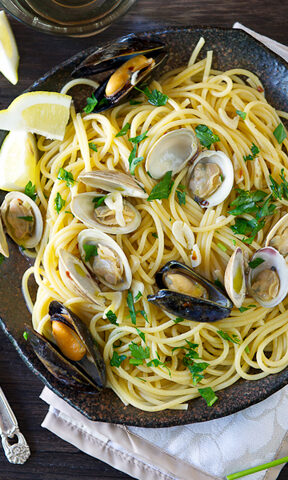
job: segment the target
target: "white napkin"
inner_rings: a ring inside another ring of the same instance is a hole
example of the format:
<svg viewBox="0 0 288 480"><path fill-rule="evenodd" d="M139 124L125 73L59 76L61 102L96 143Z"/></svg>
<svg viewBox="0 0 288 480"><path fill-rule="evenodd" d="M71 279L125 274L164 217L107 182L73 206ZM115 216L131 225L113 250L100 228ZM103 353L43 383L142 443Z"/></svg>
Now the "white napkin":
<svg viewBox="0 0 288 480"><path fill-rule="evenodd" d="M99 459L140 480L207 480L223 479L225 475L288 455L288 414L288 386L264 401L241 412L217 420L196 424L166 428L148 429L136 427L127 427L90 421L45 387L40 397L49 404L49 411L41 425L84 452ZM233 27L243 29L288 61L288 47L256 33L236 22ZM275 480L282 466L280 466L270 470L249 476L249 480Z"/></svg>

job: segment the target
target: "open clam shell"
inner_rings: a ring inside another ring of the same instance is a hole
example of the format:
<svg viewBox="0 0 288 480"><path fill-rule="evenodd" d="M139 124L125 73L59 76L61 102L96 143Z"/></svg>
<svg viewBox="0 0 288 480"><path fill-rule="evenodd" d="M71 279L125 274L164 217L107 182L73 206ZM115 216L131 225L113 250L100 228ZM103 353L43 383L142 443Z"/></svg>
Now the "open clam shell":
<svg viewBox="0 0 288 480"><path fill-rule="evenodd" d="M109 192L117 191L121 193L123 196L127 196L141 198L146 198L149 196L145 192L140 186L131 176L118 171L106 170L98 170L96 171L85 172L79 175L78 179L84 183L89 186Z"/></svg>
<svg viewBox="0 0 288 480"><path fill-rule="evenodd" d="M123 206L126 210L129 216L124 226L119 225L113 217L110 224L101 222L101 216L97 214L99 209L102 207L95 208L95 204L93 201L97 195L92 192L87 192L75 196L71 203L71 210L74 215L87 226L92 228L96 228L108 234L129 233L137 229L141 222L141 216L137 209L132 204L127 201L123 201Z"/></svg>
<svg viewBox="0 0 288 480"><path fill-rule="evenodd" d="M6 257L8 258L9 256L9 252L7 240L5 235L1 218L0 216L0 253Z"/></svg>
<svg viewBox="0 0 288 480"><path fill-rule="evenodd" d="M227 296L210 282L197 273L191 268L177 261L169 261L156 275L156 282L160 290L154 295L149 295L147 299L161 308L177 316L187 319L200 322L213 322L225 318L229 316L233 305ZM182 276L183 282L181 280Z"/></svg>
<svg viewBox="0 0 288 480"><path fill-rule="evenodd" d="M112 290L120 291L125 290L130 288L132 280L132 275L128 260L122 249L120 247L110 236L97 229L86 229L79 233L78 237L78 241L81 258L87 267L98 280ZM87 247L85 251L86 245L91 246L95 246L97 249L97 255L87 259Z"/></svg>
<svg viewBox="0 0 288 480"><path fill-rule="evenodd" d="M40 242L43 231L43 219L39 208L35 202L28 196L20 192L9 192L5 197L0 209L1 217L6 229L7 234L18 244L26 248L33 248Z"/></svg>
<svg viewBox="0 0 288 480"><path fill-rule="evenodd" d="M94 110L100 112L113 106L126 98L127 95L132 93L135 86L148 80L152 74L155 74L156 70L160 65L163 66L168 56L165 46L160 42L151 40L135 38L129 38L120 43L110 44L99 49L94 54L90 55L73 71L73 75L89 76L106 72L110 72L108 76L100 86L94 93L98 103Z"/></svg>
<svg viewBox="0 0 288 480"><path fill-rule="evenodd" d="M288 268L284 258L277 250L272 247L265 247L259 250L252 256L252 261L258 260L262 261L254 268L250 268L248 276L248 284L249 292L255 299L258 303L264 307L271 308L277 305L287 296L288 290Z"/></svg>
<svg viewBox="0 0 288 480"><path fill-rule="evenodd" d="M103 307L103 300L98 295L100 289L96 281L92 277L88 270L81 260L69 252L63 249L59 249L59 273L64 284L74 292L99 306Z"/></svg>
<svg viewBox="0 0 288 480"><path fill-rule="evenodd" d="M206 150L199 154L189 170L188 175L189 180L188 185L189 190L194 199L198 202L200 206L208 208L218 205L226 199L230 193L234 182L234 171L232 162L226 154L220 151L210 151ZM214 171L211 170L213 165Z"/></svg>
<svg viewBox="0 0 288 480"><path fill-rule="evenodd" d="M167 133L161 136L151 148L148 153L145 165L146 171L155 179L161 179L168 171L172 171L172 175L174 175L184 168L187 163L195 156L198 150L198 142L195 133L191 130L185 128L181 128Z"/></svg>
<svg viewBox="0 0 288 480"><path fill-rule="evenodd" d="M238 247L231 256L226 268L224 278L224 282L226 290L231 300L237 308L240 308L245 298L246 292L245 274L244 265L244 257L242 249Z"/></svg>
<svg viewBox="0 0 288 480"><path fill-rule="evenodd" d="M278 221L270 231L266 238L265 246L269 246L273 247L278 250L281 255L283 255L287 263L288 259L288 213L278 220Z"/></svg>

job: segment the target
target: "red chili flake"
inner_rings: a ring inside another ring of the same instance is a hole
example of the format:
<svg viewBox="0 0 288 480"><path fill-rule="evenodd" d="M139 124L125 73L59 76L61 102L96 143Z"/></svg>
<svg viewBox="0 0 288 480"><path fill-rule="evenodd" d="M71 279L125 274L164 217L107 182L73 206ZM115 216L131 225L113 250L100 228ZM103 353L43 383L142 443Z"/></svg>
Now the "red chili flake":
<svg viewBox="0 0 288 480"><path fill-rule="evenodd" d="M197 255L196 252L193 252L192 257L193 260L196 260L197 259Z"/></svg>
<svg viewBox="0 0 288 480"><path fill-rule="evenodd" d="M261 86L257 86L257 91L261 93L265 91L264 90Z"/></svg>
<svg viewBox="0 0 288 480"><path fill-rule="evenodd" d="M239 178L241 178L243 174L243 170L241 168L238 170L238 174Z"/></svg>
<svg viewBox="0 0 288 480"><path fill-rule="evenodd" d="M72 280L71 276L69 272L70 271L66 271L66 274L69 279Z"/></svg>

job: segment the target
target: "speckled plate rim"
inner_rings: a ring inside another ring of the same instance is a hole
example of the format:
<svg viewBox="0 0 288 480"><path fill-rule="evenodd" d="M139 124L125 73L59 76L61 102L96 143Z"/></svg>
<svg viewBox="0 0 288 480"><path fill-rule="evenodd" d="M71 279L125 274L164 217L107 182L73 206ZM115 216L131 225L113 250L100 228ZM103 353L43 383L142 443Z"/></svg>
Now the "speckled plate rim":
<svg viewBox="0 0 288 480"><path fill-rule="evenodd" d="M80 394L67 388L55 380L45 369L34 354L30 351L19 332L14 333L10 324L5 322L5 318L1 314L0 325L2 329L12 343L24 362L42 382L60 397L67 401L70 405L92 420L145 427L162 427L180 425L216 419L239 411L261 401L288 384L288 368L277 374L252 382L240 380L231 386L217 393L219 400L212 408L206 407L204 400L200 398L190 401L188 411L167 410L162 412L143 412L131 406L124 406L112 391L107 389L97 397L87 394ZM236 35L244 41L248 39L254 43L257 48L263 51L286 72L288 78L288 64L282 59L258 41L242 30L228 29L223 27L195 26L167 26L148 32L139 32L121 37L121 40L134 36L154 36L170 34L192 34L196 31L207 32L224 33ZM78 53L55 67L35 82L27 91L38 90L44 82L46 90L53 90L49 86L49 80L56 74L72 64L77 65L83 56L95 51L95 47L91 47ZM13 255L19 255L18 249L9 240L9 247ZM21 258L21 268L28 267L29 262ZM101 401L103 397L105 405L101 409ZM103 42L99 46L105 45L111 42ZM230 402L232 392L233 402ZM111 41L120 40L119 38Z"/></svg>

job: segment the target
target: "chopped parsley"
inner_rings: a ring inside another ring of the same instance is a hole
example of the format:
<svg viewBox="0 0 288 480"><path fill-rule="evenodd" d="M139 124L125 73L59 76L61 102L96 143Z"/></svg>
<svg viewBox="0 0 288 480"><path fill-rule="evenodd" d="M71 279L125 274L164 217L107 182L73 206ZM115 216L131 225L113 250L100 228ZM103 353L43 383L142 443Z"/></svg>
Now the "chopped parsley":
<svg viewBox="0 0 288 480"><path fill-rule="evenodd" d="M174 183L172 180L172 171L167 171L164 176L160 182L154 186L147 200L152 201L157 199L161 199L168 198L171 192Z"/></svg>
<svg viewBox="0 0 288 480"><path fill-rule="evenodd" d="M118 325L117 321L117 317L115 313L111 310L109 310L106 314L106 318L108 319L111 324Z"/></svg>
<svg viewBox="0 0 288 480"><path fill-rule="evenodd" d="M279 123L279 124L273 132L273 134L279 144L281 144L287 136L287 134L282 123Z"/></svg>
<svg viewBox="0 0 288 480"><path fill-rule="evenodd" d="M158 90L157 89L153 89L151 93L150 89L146 86L143 90L137 87L133 87L145 95L149 103L155 106L162 106L166 104L169 97Z"/></svg>
<svg viewBox="0 0 288 480"><path fill-rule="evenodd" d="M198 390L199 394L203 397L206 402L207 406L211 407L218 399L218 398L215 393L211 387L208 387L204 388L199 388Z"/></svg>
<svg viewBox="0 0 288 480"><path fill-rule="evenodd" d="M75 181L72 173L68 171L63 168L60 168L58 174L57 179L62 180L66 182L66 186L69 187L74 184Z"/></svg>
<svg viewBox="0 0 288 480"><path fill-rule="evenodd" d="M18 216L17 218L21 219L28 222L33 222L34 219L33 216Z"/></svg>
<svg viewBox="0 0 288 480"><path fill-rule="evenodd" d="M137 144L141 142L143 140L149 137L147 135L148 130L144 132L144 133L132 138L128 138L130 139L128 140L134 144Z"/></svg>
<svg viewBox="0 0 288 480"><path fill-rule="evenodd" d="M89 142L88 145L90 149L96 152L98 151L97 148L96 144L93 142Z"/></svg>
<svg viewBox="0 0 288 480"><path fill-rule="evenodd" d="M26 331L23 332L23 337L25 340L26 342L28 339L28 332Z"/></svg>
<svg viewBox="0 0 288 480"><path fill-rule="evenodd" d="M94 203L94 208L96 208L102 205L104 202L107 196L106 194L105 196L97 197L93 198L92 202Z"/></svg>
<svg viewBox="0 0 288 480"><path fill-rule="evenodd" d="M185 188L187 188L183 185L179 184L177 189L176 192L179 204L182 205L182 204L185 205L186 203L186 197Z"/></svg>
<svg viewBox="0 0 288 480"><path fill-rule="evenodd" d="M83 110L86 113L91 113L97 105L98 103L98 101L95 97L94 93L92 93L91 97L87 97L86 101L86 105Z"/></svg>
<svg viewBox="0 0 288 480"><path fill-rule="evenodd" d="M69 211L65 211L66 215L67 214L73 215L71 216L74 217L74 214L73 213Z"/></svg>
<svg viewBox="0 0 288 480"><path fill-rule="evenodd" d="M226 246L224 245L220 242L218 242L217 245L223 252L226 252L227 250Z"/></svg>
<svg viewBox="0 0 288 480"><path fill-rule="evenodd" d="M129 122L127 122L122 128L115 136L115 137L119 137L123 136L127 133L131 126Z"/></svg>
<svg viewBox="0 0 288 480"><path fill-rule="evenodd" d="M247 345L244 350L248 355L250 353L250 349L248 345Z"/></svg>
<svg viewBox="0 0 288 480"><path fill-rule="evenodd" d="M285 177L284 170L285 169L281 169L280 177L282 181L279 185L276 181L275 181L271 175L269 176L270 180L273 183L269 186L272 192L273 197L276 199L280 199L285 198L283 199L288 200L288 183Z"/></svg>
<svg viewBox="0 0 288 480"><path fill-rule="evenodd" d="M260 151L258 147L253 143L252 142L252 146L250 148L252 155L250 154L246 156L243 156L244 161L247 162L249 160L251 161L255 159L258 153L260 153Z"/></svg>
<svg viewBox="0 0 288 480"><path fill-rule="evenodd" d="M200 141L201 145L209 149L213 143L219 142L220 140L219 136L213 133L211 129L209 129L206 125L202 124L198 124L195 129L196 135Z"/></svg>
<svg viewBox="0 0 288 480"><path fill-rule="evenodd" d="M135 175L135 169L137 165L143 161L144 157L136 157L137 147L135 144L130 154L128 159L129 165L130 174Z"/></svg>
<svg viewBox="0 0 288 480"><path fill-rule="evenodd" d="M145 311L146 310L140 310L136 312L136 314L140 313L143 317L145 320L145 322L146 320L149 324L147 314Z"/></svg>
<svg viewBox="0 0 288 480"><path fill-rule="evenodd" d="M242 118L244 120L246 119L247 113L245 112L239 111L241 110L236 110L236 114Z"/></svg>
<svg viewBox="0 0 288 480"><path fill-rule="evenodd" d="M131 320L134 325L136 324L136 313L133 299L133 295L131 291L129 289L127 296L127 303Z"/></svg>
<svg viewBox="0 0 288 480"><path fill-rule="evenodd" d="M61 195L58 191L54 200L55 208L58 214L59 214L63 207L65 206L66 202L61 196Z"/></svg>
<svg viewBox="0 0 288 480"><path fill-rule="evenodd" d="M33 182L29 181L26 185L25 188L24 193L28 196L34 201L35 201L37 195L35 191L36 190L36 186L31 183Z"/></svg>
<svg viewBox="0 0 288 480"><path fill-rule="evenodd" d="M89 245L88 243L83 245L83 248L85 252L85 262L87 262L93 257L98 255L98 250L96 245L90 244Z"/></svg>
<svg viewBox="0 0 288 480"><path fill-rule="evenodd" d="M145 333L141 331L141 330L136 327L136 330L138 334L143 341L145 343L146 343L145 334Z"/></svg>
<svg viewBox="0 0 288 480"><path fill-rule="evenodd" d="M172 352L180 348L185 350L185 354L182 360L184 366L186 366L190 372L192 376L192 382L194 386L204 378L203 371L210 365L206 362L195 362L195 358L196 360L200 359L198 353L195 349L200 345L191 343L190 341L186 340L186 345L179 347L172 348Z"/></svg>
<svg viewBox="0 0 288 480"><path fill-rule="evenodd" d="M127 358L126 355L119 355L114 349L113 354L113 355L110 361L110 364L111 366L120 367L121 363Z"/></svg>
<svg viewBox="0 0 288 480"><path fill-rule="evenodd" d="M242 313L250 309L251 308L255 308L256 306L257 305L251 304L246 307L243 307L243 306L239 308L240 313Z"/></svg>
<svg viewBox="0 0 288 480"><path fill-rule="evenodd" d="M181 317L177 317L174 319L172 319L175 324L177 324L183 322L185 319Z"/></svg>
<svg viewBox="0 0 288 480"><path fill-rule="evenodd" d="M152 233L152 236L157 239L158 239L158 234L156 233Z"/></svg>
<svg viewBox="0 0 288 480"><path fill-rule="evenodd" d="M229 341L233 343L238 344L240 343L240 340L238 336L234 334L232 334L232 338L227 332L225 332L221 330L217 330L217 332L224 340Z"/></svg>
<svg viewBox="0 0 288 480"><path fill-rule="evenodd" d="M0 254L0 265L2 265L2 264L5 260L5 256L1 253Z"/></svg>
<svg viewBox="0 0 288 480"><path fill-rule="evenodd" d="M134 299L134 302L137 302L142 296L142 294L139 290L138 292Z"/></svg>
<svg viewBox="0 0 288 480"><path fill-rule="evenodd" d="M133 99L129 101L130 105L139 105L143 103L141 101L133 100Z"/></svg>
<svg viewBox="0 0 288 480"><path fill-rule="evenodd" d="M249 267L252 269L254 269L264 262L265 260L259 257L257 258L256 258L248 263Z"/></svg>
<svg viewBox="0 0 288 480"><path fill-rule="evenodd" d="M142 365L144 360L149 358L150 354L150 349L148 346L144 348L140 345L138 345L134 342L131 342L128 346L131 352L131 358L129 359L129 363L135 365Z"/></svg>
<svg viewBox="0 0 288 480"><path fill-rule="evenodd" d="M224 290L224 286L221 281L217 278L218 279L214 280L215 287L216 285L217 287L222 289L223 290Z"/></svg>

